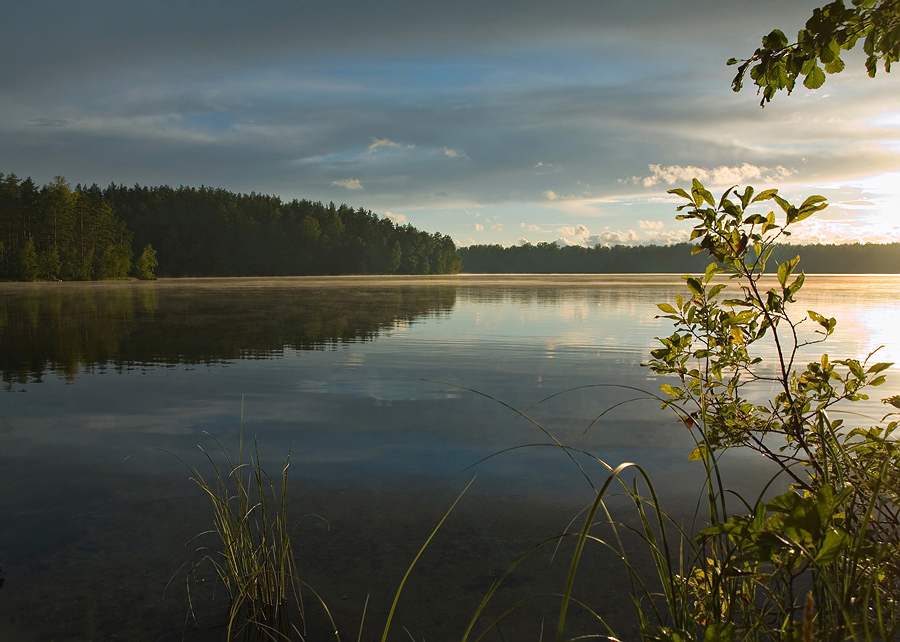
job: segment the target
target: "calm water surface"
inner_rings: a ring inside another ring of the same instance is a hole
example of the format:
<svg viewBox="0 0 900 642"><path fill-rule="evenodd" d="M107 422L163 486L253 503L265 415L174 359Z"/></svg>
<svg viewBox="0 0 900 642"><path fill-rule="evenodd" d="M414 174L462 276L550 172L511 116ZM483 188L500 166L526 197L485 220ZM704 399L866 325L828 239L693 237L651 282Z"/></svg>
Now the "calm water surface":
<svg viewBox="0 0 900 642"><path fill-rule="evenodd" d="M365 638L374 638L406 565L448 505L475 474L476 482L423 558L400 605L396 639L410 639L398 625L405 625L417 641L457 639L475 607L498 573L538 540L560 532L591 498L590 483L542 432L512 409L522 410L563 442L577 445L613 465L632 460L650 469L674 513L690 514L700 486L699 471L685 460L692 443L681 428L640 390L655 391L661 382L640 365L670 326L656 317L658 302L671 301L683 288L677 275L503 277L160 280L154 283L0 284L0 366L5 390L0 393L0 556L5 584L0 590L0 640L218 639L223 595L198 597L198 619L187 619L186 574L212 518L183 462L210 471L198 447L236 449L240 432L256 437L264 465L275 473L291 452L291 508L303 576L327 598L349 638L354 639L366 594L372 594ZM801 294L801 306L839 319L838 331L825 349L834 357L863 357L881 344L878 361L900 361L898 277L813 276ZM582 598L627 628L626 589L611 562L598 554L583 571ZM531 594L560 592L564 554L552 565L549 556L524 567L498 595L498 609ZM538 635L542 618L551 616L557 603L548 597L500 628L503 636ZM767 469L752 456L736 456L727 461L734 486L751 488ZM587 476L602 484L603 467L582 457ZM857 408L877 419L885 412L876 399ZM896 377L876 397L900 393Z"/></svg>

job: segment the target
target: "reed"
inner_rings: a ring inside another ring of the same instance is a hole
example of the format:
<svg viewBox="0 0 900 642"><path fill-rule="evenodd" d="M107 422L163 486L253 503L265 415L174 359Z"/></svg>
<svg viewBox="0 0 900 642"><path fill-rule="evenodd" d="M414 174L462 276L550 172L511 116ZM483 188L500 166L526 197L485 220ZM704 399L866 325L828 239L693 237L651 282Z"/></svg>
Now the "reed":
<svg viewBox="0 0 900 642"><path fill-rule="evenodd" d="M336 642L341 640L340 630L324 598L300 577L293 549L287 511L289 455L281 471L278 487L261 466L256 440L249 460L245 461L243 435L241 430L237 457L233 458L219 441L211 436L225 464L216 464L216 458L200 446L213 471L207 479L197 468L189 466L192 481L203 491L213 510L214 528L198 536L215 534L218 545L201 548L202 556L192 569L195 574L204 563L211 565L217 578L227 591L229 604L225 633L229 642L240 639L256 642L271 641L308 640L303 592L312 596L314 604L323 611ZM394 594L390 609L385 619L381 640L386 642L406 582L419 560L455 507L474 482L473 478L439 520L407 568ZM367 598L360 618L357 642L361 641L368 604Z"/></svg>
<svg viewBox="0 0 900 642"><path fill-rule="evenodd" d="M225 634L228 640L286 640L304 636L303 626L304 622L303 583L299 577L289 530L286 504L290 455L282 468L278 488L260 464L256 442L252 453L246 461L242 434L237 456L234 460L222 445L213 438L225 463L221 467L212 455L200 447L212 467L213 475L208 479L196 468L191 469L191 479L204 492L213 510L214 533L220 545L206 548L200 563L209 563L227 592L230 601Z"/></svg>

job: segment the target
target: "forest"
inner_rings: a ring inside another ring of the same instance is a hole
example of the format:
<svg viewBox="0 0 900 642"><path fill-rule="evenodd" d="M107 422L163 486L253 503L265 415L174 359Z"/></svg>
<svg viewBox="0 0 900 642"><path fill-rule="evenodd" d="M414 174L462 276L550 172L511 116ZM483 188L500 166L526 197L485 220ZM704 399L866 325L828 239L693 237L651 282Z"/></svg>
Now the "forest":
<svg viewBox="0 0 900 642"><path fill-rule="evenodd" d="M664 246L561 247L552 242L516 246L476 245L457 249L451 236L421 231L409 225L398 225L365 209L303 200L282 201L278 196L233 193L224 189L181 187L70 186L62 176L39 188L32 180L0 173L0 280L74 280L206 276L271 276L364 274L536 273L600 273L703 272L707 261L700 255L692 255L689 243ZM874 244L778 246L771 258L780 263L802 254L805 272L874 273L900 273L900 243Z"/></svg>
<svg viewBox="0 0 900 642"><path fill-rule="evenodd" d="M691 244L685 243L663 246L598 246L591 248L576 246L561 247L553 242L506 247L495 245L475 245L459 249L464 271L472 273L703 273L709 260L705 254L691 254ZM781 245L776 247L770 260L781 263L802 255L801 270L811 273L900 273L900 243L884 244L856 244L839 245Z"/></svg>
<svg viewBox="0 0 900 642"><path fill-rule="evenodd" d="M0 174L0 280L80 280L139 277L323 275L328 274L415 274L456 273L462 264L451 237L394 223L367 210L303 200L283 201L277 197L258 194L236 194L224 189L162 186L154 187L111 185L103 190L96 185L71 187L62 176L39 188L32 179Z"/></svg>

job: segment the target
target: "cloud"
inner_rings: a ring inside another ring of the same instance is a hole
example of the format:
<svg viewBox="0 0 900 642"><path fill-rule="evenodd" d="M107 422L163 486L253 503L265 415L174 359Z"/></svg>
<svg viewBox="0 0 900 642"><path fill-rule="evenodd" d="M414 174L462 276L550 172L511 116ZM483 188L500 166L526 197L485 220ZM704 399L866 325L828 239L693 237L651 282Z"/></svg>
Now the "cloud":
<svg viewBox="0 0 900 642"><path fill-rule="evenodd" d="M554 201L558 199L559 199L559 195L555 192L552 190L548 190L543 191L544 196L549 200Z"/></svg>
<svg viewBox="0 0 900 642"><path fill-rule="evenodd" d="M464 151L453 149L447 148L443 148L445 156L454 159L458 158L462 158L466 159L468 157Z"/></svg>
<svg viewBox="0 0 900 642"><path fill-rule="evenodd" d="M399 147L401 144L394 142L387 138L382 139L374 138L373 136L373 141L368 148L367 153L371 154L378 150L379 148L384 147Z"/></svg>
<svg viewBox="0 0 900 642"><path fill-rule="evenodd" d="M396 214L387 210L384 214L384 218L388 219L393 223L399 225L404 225L408 223L408 220L406 216L402 214Z"/></svg>
<svg viewBox="0 0 900 642"><path fill-rule="evenodd" d="M560 246L577 245L591 247L598 245L635 245L644 241L635 230L612 230L608 228L597 234L592 234L588 228L582 224L574 226L565 226L558 228L557 232L561 236L556 242Z"/></svg>
<svg viewBox="0 0 900 642"><path fill-rule="evenodd" d="M590 232L587 227L582 224L578 224L577 226L568 226L557 228L557 231L562 237L570 239L575 239L582 241L590 236Z"/></svg>
<svg viewBox="0 0 900 642"><path fill-rule="evenodd" d="M639 244L641 240L639 235L633 230L612 230L606 229L599 234L590 236L586 240L591 246L602 245L606 246L613 245L634 245Z"/></svg>
<svg viewBox="0 0 900 642"><path fill-rule="evenodd" d="M646 187L651 187L663 182L669 185L677 183L686 183L695 178L710 186L727 186L744 183L749 180L762 181L768 183L783 181L796 171L780 165L773 167L757 166L746 162L739 166L720 166L710 169L692 166L649 164L651 175L643 177L633 177L633 181Z"/></svg>
<svg viewBox="0 0 900 642"><path fill-rule="evenodd" d="M528 231L540 231L540 227L537 225L529 224L525 224L524 222L520 224L520 227Z"/></svg>
<svg viewBox="0 0 900 642"><path fill-rule="evenodd" d="M527 238L521 237L516 240L516 245L521 246L522 246L526 245L530 243Z"/></svg>
<svg viewBox="0 0 900 642"><path fill-rule="evenodd" d="M689 241L690 237L690 231L686 229L659 231L653 230L646 233L641 241L642 244L669 245Z"/></svg>
<svg viewBox="0 0 900 642"><path fill-rule="evenodd" d="M639 220L638 224L641 229L650 230L655 230L663 228L665 224L660 221L655 221Z"/></svg>
<svg viewBox="0 0 900 642"><path fill-rule="evenodd" d="M350 190L360 190L364 189L359 180L357 179L351 179L347 178L347 179L336 180L331 183L332 185L337 186L343 187Z"/></svg>
<svg viewBox="0 0 900 642"><path fill-rule="evenodd" d="M482 231L484 230L484 226L483 225L479 223L475 223L473 226L476 231Z"/></svg>

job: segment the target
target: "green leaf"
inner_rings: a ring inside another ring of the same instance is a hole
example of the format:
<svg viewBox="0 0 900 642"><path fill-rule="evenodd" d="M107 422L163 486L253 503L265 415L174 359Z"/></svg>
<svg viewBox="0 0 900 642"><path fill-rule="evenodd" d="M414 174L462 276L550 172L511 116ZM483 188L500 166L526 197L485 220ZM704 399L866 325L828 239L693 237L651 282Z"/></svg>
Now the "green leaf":
<svg viewBox="0 0 900 642"><path fill-rule="evenodd" d="M720 267L715 263L711 263L706 267L704 278L705 282L709 282L715 275L720 273L725 272L725 269Z"/></svg>
<svg viewBox="0 0 900 642"><path fill-rule="evenodd" d="M709 450L705 443L699 443L695 449L689 454L688 459L690 461L703 461L707 459L709 455Z"/></svg>
<svg viewBox="0 0 900 642"><path fill-rule="evenodd" d="M778 280L782 287L786 287L787 280L793 271L800 259L800 257L798 256L791 260L783 263L778 266L777 274Z"/></svg>
<svg viewBox="0 0 900 642"><path fill-rule="evenodd" d="M778 191L777 189L768 189L764 190L758 194L752 199L751 204L759 201L768 200L776 196Z"/></svg>
<svg viewBox="0 0 900 642"><path fill-rule="evenodd" d="M691 193L695 204L698 208L703 205L704 201L715 208L715 202L710 192L704 188L698 179L694 178L692 181Z"/></svg>
<svg viewBox="0 0 900 642"><path fill-rule="evenodd" d="M834 529L830 529L825 536L821 546L815 556L814 560L817 564L822 565L830 564L835 561L843 549L847 546L849 539L847 534Z"/></svg>
<svg viewBox="0 0 900 642"><path fill-rule="evenodd" d="M805 274L801 273L789 287L788 292L791 300L793 300L793 296L800 290L803 285L805 281Z"/></svg>
<svg viewBox="0 0 900 642"><path fill-rule="evenodd" d="M700 281L693 277L688 276L686 280L688 287L694 295L698 296L702 296L704 290L703 286Z"/></svg>
<svg viewBox="0 0 900 642"><path fill-rule="evenodd" d="M689 200L692 200L690 195L682 188L674 188L676 189L671 189L667 191L668 194L672 194L677 195Z"/></svg>
<svg viewBox="0 0 900 642"><path fill-rule="evenodd" d="M825 71L829 74L839 73L844 70L845 64L843 60L839 57L835 57L832 61L825 64Z"/></svg>
<svg viewBox="0 0 900 642"><path fill-rule="evenodd" d="M822 68L815 66L806 76L803 82L804 87L808 89L813 90L820 88L824 84L826 76Z"/></svg>
<svg viewBox="0 0 900 642"><path fill-rule="evenodd" d="M676 397L677 398L682 396L683 392L680 388L673 386L669 384L660 384L660 390L664 393L672 397Z"/></svg>
<svg viewBox="0 0 900 642"><path fill-rule="evenodd" d="M661 303L656 306L662 311L671 314L676 314L677 310L670 304L666 303Z"/></svg>
<svg viewBox="0 0 900 642"><path fill-rule="evenodd" d="M708 293L706 298L711 299L717 297L720 292L725 289L726 285L721 283L712 287Z"/></svg>
<svg viewBox="0 0 900 642"><path fill-rule="evenodd" d="M894 365L892 362L881 362L873 365L866 370L866 374L876 374L883 371L888 369Z"/></svg>
<svg viewBox="0 0 900 642"><path fill-rule="evenodd" d="M784 213L789 213L792 207L788 201L780 197L781 196L774 195L773 198L778 204Z"/></svg>
<svg viewBox="0 0 900 642"><path fill-rule="evenodd" d="M805 200L800 207L801 210L805 210L818 204L823 203L827 201L826 197L819 195L811 195Z"/></svg>
<svg viewBox="0 0 900 642"><path fill-rule="evenodd" d="M787 38L783 32L778 29L774 29L766 36L762 37L762 44L764 48L774 51L781 49L787 46L788 42Z"/></svg>
<svg viewBox="0 0 900 642"><path fill-rule="evenodd" d="M737 630L734 624L730 622L715 623L708 626L704 633L703 642L736 642L738 639L737 634Z"/></svg>

